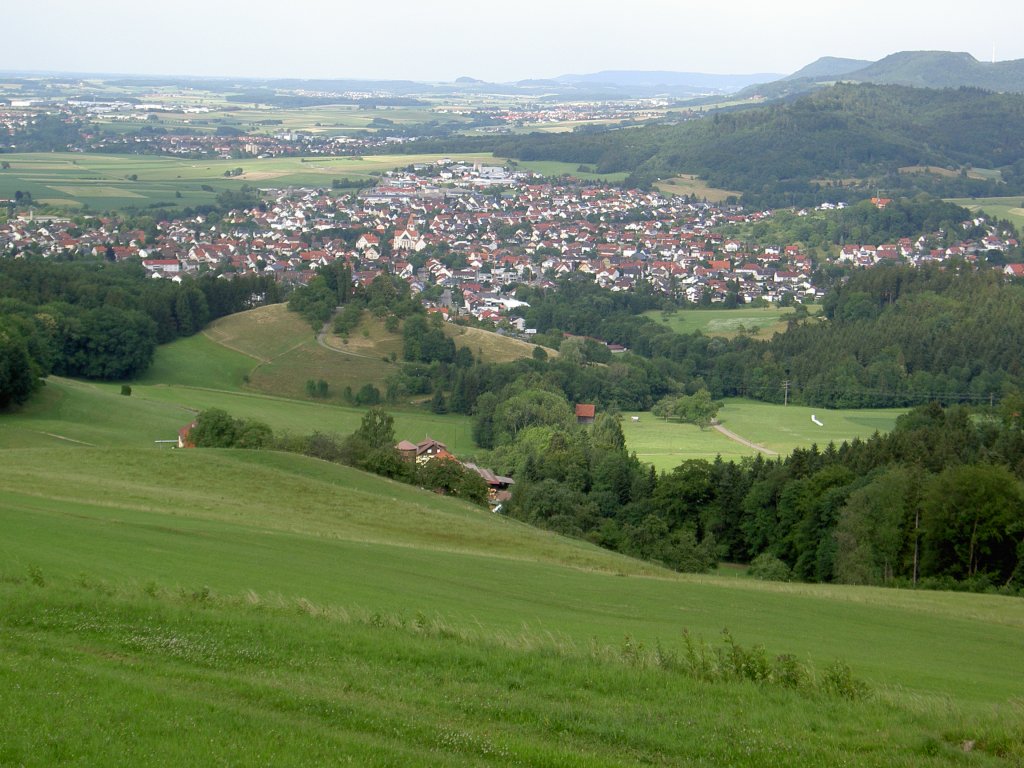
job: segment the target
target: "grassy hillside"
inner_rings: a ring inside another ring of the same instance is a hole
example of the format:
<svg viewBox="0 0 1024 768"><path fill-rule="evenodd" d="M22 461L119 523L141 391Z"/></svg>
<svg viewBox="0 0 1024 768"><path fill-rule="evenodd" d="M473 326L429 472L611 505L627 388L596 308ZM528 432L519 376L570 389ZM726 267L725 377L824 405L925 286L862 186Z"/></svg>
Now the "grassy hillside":
<svg viewBox="0 0 1024 768"><path fill-rule="evenodd" d="M190 760L295 764L345 759L365 765L539 764L554 765L697 764L888 765L1007 764L1022 757L1019 705L1024 658L1019 652L1024 603L986 596L763 583L734 578L677 576L459 503L298 455L232 451L6 450L0 482L0 595L0 678L8 693L0 701L4 762L32 765L104 762L113 749L142 765L171 765ZM770 654L789 652L822 672L836 658L845 659L873 692L859 701L748 683L698 682L683 672L682 628L717 645L723 625L744 645L763 644ZM976 743L969 757L959 747L967 739Z"/></svg>
<svg viewBox="0 0 1024 768"><path fill-rule="evenodd" d="M222 408L236 417L263 421L276 430L306 435L316 431L346 435L358 428L364 409L269 396L256 393L179 384L134 384L131 397L122 397L117 384L100 384L50 377L42 391L18 412L0 415L0 448L44 447L53 445L152 448L155 440L176 438L178 429L192 420L199 411L210 408ZM444 442L455 452L468 452L474 449L469 418L457 415L438 416L421 409L392 409L397 437L419 440L428 435Z"/></svg>
<svg viewBox="0 0 1024 768"><path fill-rule="evenodd" d="M328 401L338 403L346 385L356 391L367 382L384 391L386 379L397 370L394 362L402 359L402 332L389 332L382 321L365 312L360 324L346 339L329 333L320 344L309 325L298 314L289 312L284 304L276 304L225 317L211 324L203 334L222 347L247 356L251 362L246 388L271 395L304 398L307 379L324 379L331 386ZM480 329L446 324L445 330L459 348L468 347L475 356L487 362L504 362L531 356L535 345ZM156 366L146 377L147 382L166 380L167 375L186 382L191 377L206 378L206 362L188 366L180 376L164 366ZM208 354L226 362L226 354L221 351L207 353L194 344L181 347L201 362ZM163 348L159 356L181 357L182 352L174 350L165 355ZM224 385L239 386L240 377Z"/></svg>
<svg viewBox="0 0 1024 768"><path fill-rule="evenodd" d="M476 358L489 363L501 363L531 357L536 345L479 328L453 325L445 325L445 331L453 340L457 348L468 348ZM545 349L549 357L557 356L557 350Z"/></svg>

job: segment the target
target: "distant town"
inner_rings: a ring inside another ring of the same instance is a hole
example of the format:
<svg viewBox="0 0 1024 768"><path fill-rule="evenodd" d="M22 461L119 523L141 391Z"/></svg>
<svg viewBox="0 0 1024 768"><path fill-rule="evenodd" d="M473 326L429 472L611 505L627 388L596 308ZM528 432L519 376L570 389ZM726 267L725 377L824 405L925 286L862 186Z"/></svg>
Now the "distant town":
<svg viewBox="0 0 1024 768"><path fill-rule="evenodd" d="M319 268L342 258L351 268L355 284L366 284L383 271L402 277L447 319L465 315L500 326L517 304L511 292L520 283L555 289L557 277L583 273L610 291L650 290L698 305L741 303L789 304L819 301L824 290L815 282L816 261L797 244L752 245L729 232L772 217L773 213L597 184L558 183L502 166L469 165L442 160L384 174L377 185L353 195L322 189L263 189L256 205L230 211L214 224L201 215L157 221L149 231L127 229L118 217L76 218L21 213L0 227L0 252L9 257L32 252L55 258L93 256L115 261L138 261L156 279L180 281L201 272L218 271L227 279L234 274L273 274L282 284L306 284ZM987 226L988 236L938 248L931 246L943 233L927 233L893 242L838 246L829 259L835 264L863 268L898 262L917 265L961 259L969 263L984 253L1014 249L1019 244ZM1024 277L1024 264L1007 264L1006 274ZM966 230L986 224L982 218L963 223ZM884 207L890 201L877 198L873 204Z"/></svg>

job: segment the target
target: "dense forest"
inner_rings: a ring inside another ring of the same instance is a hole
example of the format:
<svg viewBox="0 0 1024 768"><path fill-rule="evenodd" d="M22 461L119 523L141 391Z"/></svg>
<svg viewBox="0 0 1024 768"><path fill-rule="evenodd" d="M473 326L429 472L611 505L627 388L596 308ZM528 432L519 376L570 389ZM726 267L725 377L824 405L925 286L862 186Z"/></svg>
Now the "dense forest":
<svg viewBox="0 0 1024 768"><path fill-rule="evenodd" d="M607 413L590 427L578 427L567 418L568 405L554 394L523 393L518 397L535 402L532 422L519 417L515 434L505 432L502 447L488 457L500 471L515 471L516 483L507 513L526 521L681 570L705 571L721 560L751 563L753 574L762 578L1003 591L1019 595L1024 587L1024 424L1020 416L1024 401L1015 396L1000 410L972 413L961 405L946 410L935 404L920 407L900 419L894 432L862 441L796 451L784 460L749 459L739 462L691 460L660 476L627 453L616 416ZM520 410L520 403L500 406Z"/></svg>
<svg viewBox="0 0 1024 768"><path fill-rule="evenodd" d="M839 84L802 97L757 108L714 111L704 118L671 125L654 125L616 130L447 140L437 146L445 151L488 149L501 156L525 160L556 160L584 164L601 173L628 172L627 184L642 186L682 173L699 174L717 188L741 191L745 203L756 206L804 205L869 196L881 188L889 194L923 191L947 197L1006 195L1024 193L1024 96L971 89L939 90L865 84ZM958 171L949 175L899 173L901 168L934 167ZM976 178L966 170L970 168L1000 169L1001 181Z"/></svg>
<svg viewBox="0 0 1024 768"><path fill-rule="evenodd" d="M230 280L207 276L179 283L152 279L139 263L110 263L102 260L64 263L38 257L0 259L0 409L24 402L47 374L112 380L129 378L145 371L151 363L157 345L199 332L209 321L263 303L279 300L277 283L272 279L246 276Z"/></svg>
<svg viewBox="0 0 1024 768"><path fill-rule="evenodd" d="M915 405L935 400L945 403L998 400L1002 394L1024 386L1020 352L1024 345L1024 285L1008 281L995 270L916 268L892 266L856 272L827 295L822 318L810 317L799 307L786 332L761 342L743 334L730 340L695 334L681 335L650 318L636 315L645 297L609 293L582 279L564 279L556 292L524 289L517 295L531 304L525 318L546 337L566 332L623 345L690 392L704 386L716 397L745 396L772 402L783 402L782 381L791 381L790 397L803 404L830 407L879 407ZM630 407L611 399L602 404Z"/></svg>

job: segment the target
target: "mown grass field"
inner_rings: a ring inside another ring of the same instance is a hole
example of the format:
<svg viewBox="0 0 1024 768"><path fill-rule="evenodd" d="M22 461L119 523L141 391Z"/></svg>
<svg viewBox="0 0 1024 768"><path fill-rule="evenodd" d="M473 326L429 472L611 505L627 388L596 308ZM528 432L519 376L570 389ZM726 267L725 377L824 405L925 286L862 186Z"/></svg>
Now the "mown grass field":
<svg viewBox="0 0 1024 768"><path fill-rule="evenodd" d="M856 437L868 438L876 431L884 433L891 430L905 409L824 410L791 405L783 406L736 398L725 399L717 420L729 431L765 449L759 451L735 441L713 429L701 431L697 426L659 419L646 412L625 413L622 426L629 450L636 452L641 460L652 464L659 470L669 471L684 460L712 458L718 454L725 460L737 459L758 454L786 456L797 448L807 448L814 444L823 449L831 442L838 444ZM825 426L818 426L810 418L813 413Z"/></svg>
<svg viewBox="0 0 1024 768"><path fill-rule="evenodd" d="M1024 196L1013 196L1011 197L977 198L963 198L951 199L947 201L967 208L972 211L980 211L994 218L1009 220L1019 228L1024 227Z"/></svg>
<svg viewBox="0 0 1024 768"><path fill-rule="evenodd" d="M747 333L756 338L769 338L777 332L785 332L787 318L796 311L791 307L743 307L734 309L706 309L684 310L668 313L655 309L644 314L652 319L667 325L678 333L687 334L699 331L705 335L732 338L742 332ZM812 313L816 311L816 307L812 306L808 308Z"/></svg>
<svg viewBox="0 0 1024 768"><path fill-rule="evenodd" d="M831 442L838 444L855 437L868 438L877 431L881 433L891 431L897 419L907 409L840 409L832 410L793 405L784 406L743 399L728 399L718 415L719 422L729 430L755 443L784 455L799 447L810 447L813 443L822 449ZM810 418L813 414L824 426L819 426Z"/></svg>
<svg viewBox="0 0 1024 768"><path fill-rule="evenodd" d="M127 759L139 765L353 762L366 765L833 765L1011 765L1021 759L1024 602L988 596L766 583L733 577L675 575L457 502L309 458L271 453L50 448L5 451L0 483L0 600L2 761L22 765L94 764ZM724 626L744 645L764 644L770 654L791 653L820 671L842 658L871 689L859 700L750 683L698 681L681 671L683 628L715 645Z"/></svg>
<svg viewBox="0 0 1024 768"><path fill-rule="evenodd" d="M672 178L657 182L653 185L657 190L666 195L695 196L699 200L705 200L715 203L720 203L731 197L740 198L742 193L713 187L695 175L681 175Z"/></svg>
<svg viewBox="0 0 1024 768"><path fill-rule="evenodd" d="M660 419L647 412L625 412L621 424L628 450L636 453L641 461L652 464L658 471L669 471L684 461L694 459L710 459L720 454L724 460L736 460L755 455L756 451L729 439L713 429L701 430L695 425ZM724 416L727 407L719 413ZM637 418L637 422L632 421L633 416Z"/></svg>
<svg viewBox="0 0 1024 768"><path fill-rule="evenodd" d="M112 155L69 153L11 153L4 156L11 168L0 172L0 198L14 198L16 191L30 192L35 202L61 208L80 209L86 206L97 211L147 207L158 204L182 207L214 203L219 192L230 189L238 190L244 183L259 187L307 186L329 187L334 178L362 179L371 182L375 174L416 163L430 163L445 157L466 162L498 163L491 154L461 155L390 155L337 157L201 160L149 155ZM223 174L238 168L244 169L241 175L229 178Z"/></svg>

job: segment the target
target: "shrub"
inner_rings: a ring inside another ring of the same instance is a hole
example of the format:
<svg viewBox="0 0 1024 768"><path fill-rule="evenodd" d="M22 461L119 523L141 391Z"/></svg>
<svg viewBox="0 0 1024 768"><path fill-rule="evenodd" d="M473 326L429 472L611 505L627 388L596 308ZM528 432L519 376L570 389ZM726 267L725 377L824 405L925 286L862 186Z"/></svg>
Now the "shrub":
<svg viewBox="0 0 1024 768"><path fill-rule="evenodd" d="M781 581L789 581L793 577L790 569L782 560L767 552L763 552L753 559L748 572L751 577L762 580Z"/></svg>

